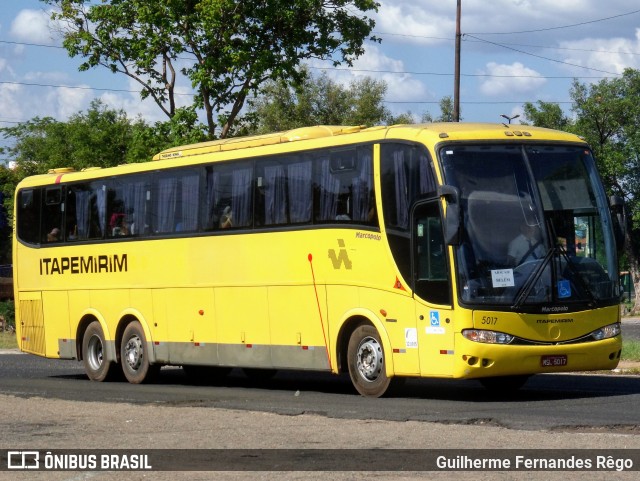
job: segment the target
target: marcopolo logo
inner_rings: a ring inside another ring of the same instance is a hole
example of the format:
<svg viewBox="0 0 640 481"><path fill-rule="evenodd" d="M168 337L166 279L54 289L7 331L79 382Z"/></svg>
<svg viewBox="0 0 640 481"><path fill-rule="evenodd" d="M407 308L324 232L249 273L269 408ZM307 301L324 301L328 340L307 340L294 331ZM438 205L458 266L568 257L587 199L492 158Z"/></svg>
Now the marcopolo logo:
<svg viewBox="0 0 640 481"><path fill-rule="evenodd" d="M343 264L345 268L349 270L352 268L352 263L348 256L348 253L345 247L345 243L343 239L337 239L340 249L337 254L335 249L328 249L328 257L331 259L334 269L340 269Z"/></svg>

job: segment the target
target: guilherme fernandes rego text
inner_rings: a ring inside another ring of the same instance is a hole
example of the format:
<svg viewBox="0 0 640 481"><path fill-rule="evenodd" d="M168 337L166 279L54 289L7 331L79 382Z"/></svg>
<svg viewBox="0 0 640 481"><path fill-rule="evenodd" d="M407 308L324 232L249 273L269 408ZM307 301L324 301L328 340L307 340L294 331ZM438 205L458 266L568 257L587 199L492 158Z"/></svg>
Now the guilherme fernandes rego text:
<svg viewBox="0 0 640 481"><path fill-rule="evenodd" d="M609 470L622 471L632 469L634 464L632 459L609 456L579 457L573 455L565 457L538 458L521 455L501 458L475 457L464 455L459 455L454 457L440 456L436 457L436 464L439 469L448 470L539 470L544 471L585 470Z"/></svg>

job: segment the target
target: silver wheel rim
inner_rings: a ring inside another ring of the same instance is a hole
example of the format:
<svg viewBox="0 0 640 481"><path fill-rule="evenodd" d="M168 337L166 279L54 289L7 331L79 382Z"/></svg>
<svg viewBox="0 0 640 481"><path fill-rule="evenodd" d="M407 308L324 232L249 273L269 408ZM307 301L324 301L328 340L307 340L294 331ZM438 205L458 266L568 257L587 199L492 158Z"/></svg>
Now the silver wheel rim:
<svg viewBox="0 0 640 481"><path fill-rule="evenodd" d="M124 353L125 362L132 371L137 371L140 367L143 361L143 347L141 339L137 336L132 336L127 342L125 346Z"/></svg>
<svg viewBox="0 0 640 481"><path fill-rule="evenodd" d="M104 361L104 352L103 345L102 341L100 337L96 335L92 335L88 343L88 362L92 370L99 371Z"/></svg>
<svg viewBox="0 0 640 481"><path fill-rule="evenodd" d="M383 354L382 347L378 341L375 338L368 336L360 342L356 355L356 367L361 377L368 382L374 382L379 376L383 367Z"/></svg>

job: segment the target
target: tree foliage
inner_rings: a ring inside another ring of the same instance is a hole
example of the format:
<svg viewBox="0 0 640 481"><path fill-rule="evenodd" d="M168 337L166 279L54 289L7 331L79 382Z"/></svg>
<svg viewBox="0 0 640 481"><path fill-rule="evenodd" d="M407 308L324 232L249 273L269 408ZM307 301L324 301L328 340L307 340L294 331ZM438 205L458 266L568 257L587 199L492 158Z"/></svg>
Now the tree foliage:
<svg viewBox="0 0 640 481"><path fill-rule="evenodd" d="M549 102L538 101L536 105L529 102L525 103L523 107L525 121L534 125L548 128L567 131L571 129L571 122L558 104Z"/></svg>
<svg viewBox="0 0 640 481"><path fill-rule="evenodd" d="M4 153L8 161L15 165L14 171L17 178L43 173L51 169L62 167L70 167L78 170L89 167L108 167L131 161L149 160L152 152L147 152L145 158L132 159L129 155L129 148L137 130L143 130L148 128L141 119L133 123L123 111L118 111L107 108L99 101L94 101L86 112L80 112L71 116L67 122L61 122L49 117L41 118L37 117L29 121L10 127L0 129L4 137L13 140L13 146L5 148Z"/></svg>
<svg viewBox="0 0 640 481"><path fill-rule="evenodd" d="M383 102L387 87L385 83L367 77L353 80L347 87L329 78L325 73L316 77L311 76L306 68L301 73L302 81L295 87L291 86L285 81L271 81L266 84L260 95L249 101L249 113L247 117L252 120L251 132L264 133L287 130L299 127L322 124L331 125L362 125L371 126L385 122L391 115Z"/></svg>
<svg viewBox="0 0 640 481"><path fill-rule="evenodd" d="M365 13L377 11L378 5L374 0L105 0L97 3L93 0L40 0L57 8L52 17L62 26L65 47L71 56L84 58L80 70L102 66L115 73L123 73L136 81L141 87L141 98L151 97L170 119L176 115L179 103L178 94L192 87L195 91L191 108L204 110L209 137L216 137L219 120L224 119L219 137L227 137L249 94L257 92L266 80L297 82L302 80L299 74L301 61L309 59L331 59L335 66L343 62L349 65L364 52L364 41L371 33L375 22Z"/></svg>
<svg viewBox="0 0 640 481"><path fill-rule="evenodd" d="M325 73L315 77L304 67L301 73L302 81L295 87L284 81L273 81L267 82L259 95L249 101L249 113L244 117L247 121L245 133L264 133L287 130L299 127L314 125L360 125L369 126L385 124L390 125L415 123L416 119L410 111L394 114L385 106L386 82L368 77L356 78L346 85L333 80ZM443 122L452 121L453 111L453 102L451 97L444 97L439 101L440 115L434 121ZM420 117L422 122L433 122L434 118L427 112Z"/></svg>

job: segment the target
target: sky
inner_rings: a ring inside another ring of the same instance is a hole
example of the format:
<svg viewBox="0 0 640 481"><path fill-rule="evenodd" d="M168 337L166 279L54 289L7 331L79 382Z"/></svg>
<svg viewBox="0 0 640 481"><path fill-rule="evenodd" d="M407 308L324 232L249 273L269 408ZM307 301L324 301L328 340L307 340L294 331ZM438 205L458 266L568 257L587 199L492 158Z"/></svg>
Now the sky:
<svg viewBox="0 0 640 481"><path fill-rule="evenodd" d="M619 76L625 68L640 69L640 4L630 0L478 0L462 0L461 30L462 34L460 100L462 121L497 122L521 114L524 102L557 102L570 115L570 90L573 79L588 83ZM61 45L62 39L49 20L48 6L37 0L0 0L0 127L6 127L38 117L51 117L63 121L75 113L86 110L93 99L99 98L110 107L124 110L130 118L142 117L150 123L166 119L154 102L140 100L138 86L122 74L113 74L102 67L80 73L81 58L70 58ZM328 63L312 62L313 73L326 72L332 79L347 84L358 77L367 76L387 82L386 105L395 115L409 111L418 119L427 111L436 118L440 113L438 103L445 96L453 97L455 56L456 0L380 0L379 11L371 15L375 22L374 34L382 39L381 43L366 42L366 53L351 67L332 68ZM189 90L185 82L180 87L184 93Z"/></svg>

